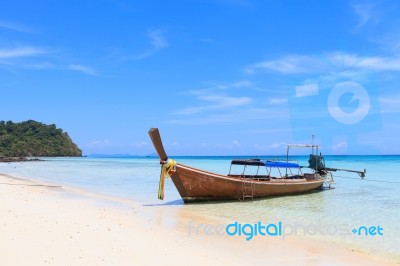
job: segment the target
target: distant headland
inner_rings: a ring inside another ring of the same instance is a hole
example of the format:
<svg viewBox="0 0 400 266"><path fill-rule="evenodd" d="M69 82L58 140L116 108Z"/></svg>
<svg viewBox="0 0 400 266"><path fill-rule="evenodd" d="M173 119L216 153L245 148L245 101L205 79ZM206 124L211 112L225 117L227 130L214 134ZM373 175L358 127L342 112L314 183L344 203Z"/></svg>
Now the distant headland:
<svg viewBox="0 0 400 266"><path fill-rule="evenodd" d="M0 121L0 162L10 162L32 160L25 157L82 157L82 150L74 143L67 133L53 124L47 125L43 123L32 120L22 122L16 123L9 121Z"/></svg>

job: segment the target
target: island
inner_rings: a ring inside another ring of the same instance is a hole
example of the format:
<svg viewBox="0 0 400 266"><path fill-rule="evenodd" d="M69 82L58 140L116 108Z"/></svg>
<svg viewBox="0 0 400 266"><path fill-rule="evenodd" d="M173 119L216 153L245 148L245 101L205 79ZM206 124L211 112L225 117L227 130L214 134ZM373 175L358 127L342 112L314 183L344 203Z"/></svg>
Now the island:
<svg viewBox="0 0 400 266"><path fill-rule="evenodd" d="M10 162L32 160L25 157L82 157L82 150L74 143L67 133L53 124L48 125L33 120L23 121L24 122L15 123L11 121L0 121L0 162Z"/></svg>

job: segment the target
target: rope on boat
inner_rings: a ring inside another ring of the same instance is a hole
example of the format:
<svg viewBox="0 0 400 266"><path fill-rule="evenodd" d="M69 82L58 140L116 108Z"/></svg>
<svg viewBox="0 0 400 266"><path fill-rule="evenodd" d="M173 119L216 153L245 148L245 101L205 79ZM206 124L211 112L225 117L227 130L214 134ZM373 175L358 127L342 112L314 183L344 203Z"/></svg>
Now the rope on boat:
<svg viewBox="0 0 400 266"><path fill-rule="evenodd" d="M161 166L161 170L160 177L158 195L158 199L163 200L164 198L164 188L165 178L170 177L170 175L171 173L176 171L176 163L174 160L170 159L166 160L168 161L160 161Z"/></svg>
<svg viewBox="0 0 400 266"><path fill-rule="evenodd" d="M400 182L393 181L379 180L369 179L363 178L362 180L374 182L389 183L396 184L400 184ZM361 180L358 178L349 177L345 176L342 176L334 175L337 177L350 179Z"/></svg>

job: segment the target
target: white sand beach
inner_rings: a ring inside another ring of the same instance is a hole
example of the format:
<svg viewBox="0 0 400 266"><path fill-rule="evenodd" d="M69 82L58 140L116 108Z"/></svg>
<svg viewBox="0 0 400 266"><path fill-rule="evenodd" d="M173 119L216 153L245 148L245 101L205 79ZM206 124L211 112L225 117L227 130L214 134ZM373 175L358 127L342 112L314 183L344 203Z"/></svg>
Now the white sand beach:
<svg viewBox="0 0 400 266"><path fill-rule="evenodd" d="M71 188L35 182L0 174L0 213L1 217L0 230L0 256L2 265L174 265L330 265L399 265L399 262L337 246L298 237L285 240L267 238L256 238L251 241L239 238L217 235L210 236L202 234L188 234L188 221L194 221L198 224L206 222L205 218L184 210L169 213L169 209L164 206L143 206L130 201L116 200L99 195L88 193Z"/></svg>

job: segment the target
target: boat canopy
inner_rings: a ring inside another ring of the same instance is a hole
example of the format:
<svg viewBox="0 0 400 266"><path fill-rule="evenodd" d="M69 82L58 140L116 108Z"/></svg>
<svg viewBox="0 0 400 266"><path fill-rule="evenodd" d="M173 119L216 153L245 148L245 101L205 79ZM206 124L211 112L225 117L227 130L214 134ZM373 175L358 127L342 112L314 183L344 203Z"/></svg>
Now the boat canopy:
<svg viewBox="0 0 400 266"><path fill-rule="evenodd" d="M284 168L300 168L299 164L290 162L276 161L266 161L265 164L266 167Z"/></svg>
<svg viewBox="0 0 400 266"><path fill-rule="evenodd" d="M235 159L231 161L231 164L236 165L243 165L260 166L265 166L265 163L259 159Z"/></svg>
<svg viewBox="0 0 400 266"><path fill-rule="evenodd" d="M232 166L233 165L237 165L256 166L262 166L274 168L300 168L299 164L291 162L279 161L262 161L259 159L235 159L231 161Z"/></svg>

